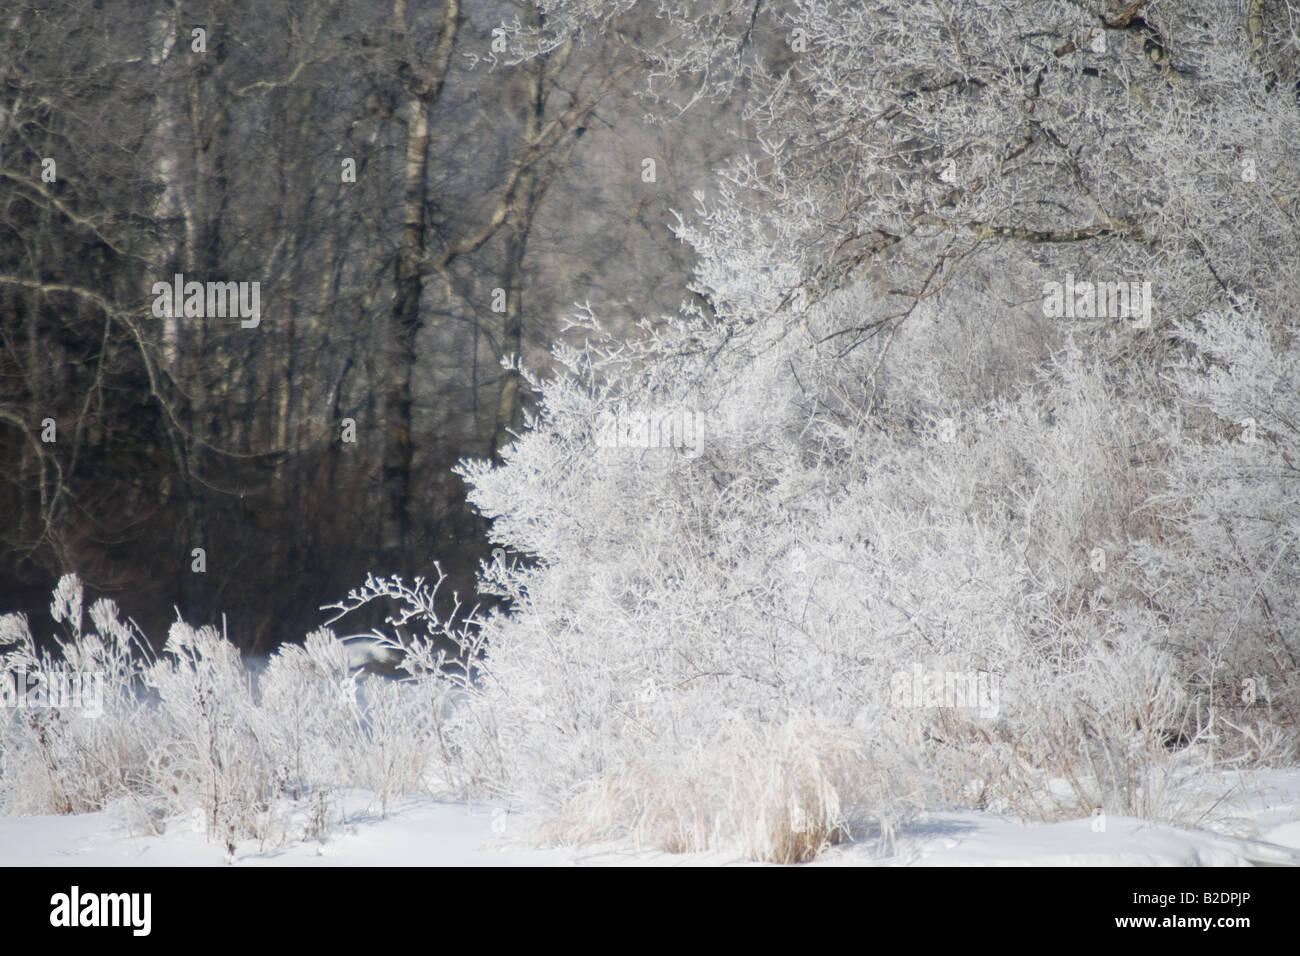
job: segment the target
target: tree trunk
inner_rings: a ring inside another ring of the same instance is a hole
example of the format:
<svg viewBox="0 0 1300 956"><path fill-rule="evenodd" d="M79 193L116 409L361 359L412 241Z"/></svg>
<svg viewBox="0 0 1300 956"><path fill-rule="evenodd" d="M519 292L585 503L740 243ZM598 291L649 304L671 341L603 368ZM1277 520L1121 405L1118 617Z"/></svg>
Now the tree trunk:
<svg viewBox="0 0 1300 956"><path fill-rule="evenodd" d="M394 22L398 49L404 52L398 65L406 85L408 117L406 152L403 181L403 227L395 268L395 296L389 323L393 360L387 374L385 394L381 406L384 454L381 474L383 509L380 524L379 558L391 568L400 564L405 555L411 532L410 497L412 482L413 382L417 357L416 342L422 321L421 302L426 266L428 227L425 202L429 175L429 116L439 97L448 68L459 19L459 0L444 0L442 21L428 71L419 67L425 56L418 56L407 38L406 0L394 0Z"/></svg>

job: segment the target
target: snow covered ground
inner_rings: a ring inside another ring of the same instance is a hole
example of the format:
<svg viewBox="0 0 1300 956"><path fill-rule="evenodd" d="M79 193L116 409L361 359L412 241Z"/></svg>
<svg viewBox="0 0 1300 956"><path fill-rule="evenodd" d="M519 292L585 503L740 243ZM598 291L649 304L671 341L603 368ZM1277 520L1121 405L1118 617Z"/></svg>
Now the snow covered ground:
<svg viewBox="0 0 1300 956"><path fill-rule="evenodd" d="M1204 782L1205 791L1222 797L1205 829L1187 829L1110 816L1103 823L1088 819L1030 826L992 814L970 811L927 813L900 830L893 856L881 860L873 844L852 843L830 849L812 865L989 866L1209 866L1300 865L1300 768L1212 778ZM616 865L688 866L740 864L745 862L725 853L675 855L614 846L576 850L540 850L513 845L494 833L493 806L440 803L424 798L407 798L382 817L369 806L366 793L348 793L341 804L348 821L324 843L311 842L279 847L245 844L237 849L234 866L324 866L443 865L494 866ZM162 836L133 834L124 807L86 815L0 818L0 866L228 866L227 853L181 818L171 822Z"/></svg>

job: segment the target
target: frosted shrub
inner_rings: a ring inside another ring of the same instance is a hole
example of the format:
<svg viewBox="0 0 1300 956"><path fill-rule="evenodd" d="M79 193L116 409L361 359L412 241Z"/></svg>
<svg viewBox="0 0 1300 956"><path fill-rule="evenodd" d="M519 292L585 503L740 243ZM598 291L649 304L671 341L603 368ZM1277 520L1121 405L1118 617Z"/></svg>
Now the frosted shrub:
<svg viewBox="0 0 1300 956"><path fill-rule="evenodd" d="M1208 717L1217 718L1213 740L1227 756L1294 760L1300 738L1300 574L1300 496L1297 492L1297 464L1300 460L1300 353L1293 326L1273 323L1245 304L1177 324L1175 333L1187 349L1167 370L1183 402L1184 427L1165 439L1174 454L1156 505L1169 517L1170 535L1145 541L1134 555L1147 591L1179 633L1183 657L1193 664L1195 687ZM1266 725L1282 732L1275 753L1262 744Z"/></svg>
<svg viewBox="0 0 1300 956"><path fill-rule="evenodd" d="M274 755L272 726L253 700L252 676L243 665L238 650L213 626L196 629L180 620L172 625L161 659L145 671L145 681L158 693L167 723L166 734L153 753L151 763L156 791L170 798L178 809L201 814L210 835L223 842L232 853L239 840L247 836L267 837L271 805L285 781L279 775Z"/></svg>
<svg viewBox="0 0 1300 956"><path fill-rule="evenodd" d="M804 862L849 835L855 823L866 827L862 812L879 808L842 804L842 795L863 796L876 788L870 756L845 728L799 719L782 726L767 726L756 732L748 722L736 722L723 732L679 753L648 753L584 788L568 807L541 823L545 840L563 843L602 839L617 833L628 836L635 845L656 847L672 852L690 852L731 845L752 859L784 863Z"/></svg>
<svg viewBox="0 0 1300 956"><path fill-rule="evenodd" d="M466 751L502 754L492 786L531 805L543 840L628 838L669 849L729 845L762 859L798 859L830 839L891 825L920 803L969 802L1039 817L1090 814L1096 807L1159 817L1183 812L1171 795L1182 774L1222 758L1225 730L1251 715L1224 712L1241 678L1277 697L1295 670L1293 587L1285 569L1297 526L1280 502L1286 477L1271 450L1216 447L1211 434L1178 440L1172 390L1151 372L1168 355L1167 316L1195 314L1211 289L1246 289L1276 314L1295 300L1295 276L1257 264L1296 248L1295 214L1275 192L1247 188L1228 158L1241 154L1290 182L1300 130L1290 92L1271 92L1231 31L1206 30L1225 5L1201 0L1155 11L1171 61L1162 75L1117 19L1087 53L1079 40L1098 26L1078 5L983 0L947 6L818 0L759 8L738 2L665 5L663 43L648 46L652 94L681 102L743 89L756 154L736 158L677 231L698 252L694 305L631 341L606 338L590 315L556 356L559 376L541 383L539 412L498 467L470 462L461 469L496 541L531 560L485 567L484 583L514 604L484 621L485 653L465 707ZM1094 313L1068 330L1033 313L1043 280L1086 271L1140 276L1160 302L1140 323ZM1174 383L1217 416L1250 414L1269 448L1300 415L1250 413L1286 375L1247 379L1276 365L1257 335L1188 345L1210 352L1241 348L1239 380L1209 396L1199 370ZM626 4L546 2L547 24L514 40L520 60L607 26ZM615 427L630 408L632 421L705 421L703 442ZM771 824L794 798L816 806L814 837L795 841ZM804 57L761 44L791 27L813 43ZM1256 743L1277 739L1280 722L1233 732Z"/></svg>
<svg viewBox="0 0 1300 956"><path fill-rule="evenodd" d="M325 839L339 818L334 797L341 786L372 790L382 812L400 794L422 791L470 793L469 767L447 731L460 719L451 701L459 683L442 675L443 657L428 641L388 642L403 652L407 678L400 681L359 674L348 646L326 627L309 634L302 646L282 645L258 677L244 665L236 648L216 629L176 621L157 660L133 626L122 623L113 601L97 600L88 613L95 630L85 628L81 583L72 574L60 580L50 612L65 631L54 652L39 652L25 617L11 613L0 618L0 808L6 813L74 813L101 809L114 800L126 799L134 822L157 831L167 822L201 830L232 852L245 839L276 845L304 837ZM71 706L43 706L54 690L35 692L37 674L89 690ZM432 612L432 593L421 582L404 593L429 600L414 606L421 613ZM17 701L16 681L26 690L21 707Z"/></svg>
<svg viewBox="0 0 1300 956"><path fill-rule="evenodd" d="M347 737L356 711L356 676L350 671L346 648L326 628L308 634L303 646L285 645L277 650L258 680L261 702L273 733L274 749L287 789L294 796L346 782Z"/></svg>
<svg viewBox="0 0 1300 956"><path fill-rule="evenodd" d="M344 600L327 607L337 612L328 621L332 624L376 600L396 608L384 621L395 633L416 621L416 633L403 642L380 628L365 636L377 646L392 653L406 677L396 682L369 681L360 689L365 707L355 711L362 742L351 762L364 784L378 792L384 805L392 794L421 789L467 798L483 793L487 765L500 763L492 735L483 731L479 714L468 714L456 703L468 693L472 678L471 668L480 655L482 641L469 614L467 629L452 628L436 611L435 600L445 577L435 562L438 577L430 584L419 576L409 585L396 575L383 579L370 574L363 586L353 589ZM449 619L455 620L461 607L456 598Z"/></svg>
<svg viewBox="0 0 1300 956"><path fill-rule="evenodd" d="M157 731L155 716L142 702L138 666L148 653L133 623L122 622L116 604L100 598L88 609L92 630L85 627L82 586L74 574L60 579L50 611L66 632L55 640L58 652L38 651L26 618L18 614L0 615L0 807L7 813L76 813L99 809L110 800L121 797L139 798L146 788L145 775L149 746Z"/></svg>
<svg viewBox="0 0 1300 956"><path fill-rule="evenodd" d="M357 712L361 733L361 746L354 749L352 780L375 791L380 803L381 812L386 812L391 799L399 795L428 789L427 777L437 752L431 701L410 683L373 678L363 681L364 702Z"/></svg>
<svg viewBox="0 0 1300 956"><path fill-rule="evenodd" d="M396 681L358 674L349 664L348 650L328 628L309 633L303 646L287 645L279 649L258 681L261 704L272 730L279 770L295 798L305 793L324 794L343 784L374 790L383 812L396 795L429 789L428 775L439 751L435 702L419 680Z"/></svg>
<svg viewBox="0 0 1300 956"><path fill-rule="evenodd" d="M354 786L374 791L382 813L397 795L430 789L429 771L440 750L437 728L440 702L427 685L442 679L430 675L401 681L359 675L350 664L348 650L328 628L310 633L303 646L280 647L257 682L240 662L238 652L211 627L197 631L181 623L173 626L163 661L151 668L146 679L157 689L170 722L169 746L155 763L159 788L171 788L186 812L202 811L214 834L231 846L248 837L279 842L299 836L285 821L294 801L306 801L317 810L312 835L323 836L329 822L319 818L337 787Z"/></svg>
<svg viewBox="0 0 1300 956"><path fill-rule="evenodd" d="M936 395L934 382L864 393L874 356L843 356L818 344L836 314L834 298L810 311L801 328L774 320L727 334L690 321L621 348L602 344L594 323L587 348L556 350L568 373L543 384L540 420L506 454L505 467L465 464L472 499L492 520L495 539L536 557L535 564L488 568L484 583L513 599L517 610L488 618L482 683L470 708L489 713L505 759L501 788L536 809L540 837L561 842L626 837L669 850L730 846L758 859L797 860L850 833L887 833L917 805L974 801L1039 817L1088 814L1096 805L1159 816L1171 807L1150 798L1151 779L1174 772L1165 736L1189 720L1176 660L1158 649L1166 629L1121 570L1129 536L1152 523L1141 511L1159 464L1132 453L1167 423L1158 409L1139 410L1116 393L1106 372L1074 351L1010 396L942 418L919 395ZM620 402L708 409L703 455L672 447L598 447L592 429ZM889 426L881 427L867 413L873 404Z"/></svg>

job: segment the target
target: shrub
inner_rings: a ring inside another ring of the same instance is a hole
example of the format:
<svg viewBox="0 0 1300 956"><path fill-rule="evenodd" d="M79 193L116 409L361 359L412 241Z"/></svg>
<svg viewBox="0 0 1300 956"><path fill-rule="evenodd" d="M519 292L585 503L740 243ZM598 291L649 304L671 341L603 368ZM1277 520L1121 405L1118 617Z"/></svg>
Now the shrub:
<svg viewBox="0 0 1300 956"><path fill-rule="evenodd" d="M506 465L464 464L472 500L493 520L494 537L534 560L486 569L485 584L514 601L515 610L486 620L483 677L470 706L487 714L505 758L498 788L538 810L537 833L545 840L632 838L667 850L731 845L762 859L797 859L850 826L886 834L916 805L980 800L1038 818L1091 813L1096 806L1157 816L1175 809L1153 795L1191 759L1164 746L1174 730L1194 739L1205 727L1189 709L1185 663L1168 649L1168 624L1125 571L1129 542L1158 522L1143 509L1164 462L1140 453L1173 419L1158 407L1126 401L1106 366L1067 350L1034 381L978 407L934 408L941 384L925 381L867 392L871 358L844 358L816 344L837 303L832 299L810 310L803 332L773 323L718 338L701 322L632 346L556 350L567 372L543 384L540 419L505 453ZM621 406L709 410L703 454L675 447L598 447L597 428ZM917 669L1001 692L996 707L942 699L899 703L894 689ZM816 823L803 843L771 823L806 802Z"/></svg>

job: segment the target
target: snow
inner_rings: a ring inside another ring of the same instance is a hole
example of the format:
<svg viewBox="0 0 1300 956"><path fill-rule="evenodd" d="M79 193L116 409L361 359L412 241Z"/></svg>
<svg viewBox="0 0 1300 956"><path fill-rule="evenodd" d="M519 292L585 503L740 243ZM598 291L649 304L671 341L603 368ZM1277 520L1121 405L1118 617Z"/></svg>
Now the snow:
<svg viewBox="0 0 1300 956"><path fill-rule="evenodd" d="M235 866L398 866L421 865L537 866L564 863L558 852L503 847L492 831L492 807L442 803L426 798L408 798L390 807L385 817L367 806L369 794L354 791L344 797L348 820L324 842L300 842L281 847L261 846L248 840L236 850ZM187 866L228 865L226 849L192 828L188 817L170 819L162 836L143 835L132 828L126 806L118 804L104 811L80 815L13 817L0 818L0 865L71 866Z"/></svg>
<svg viewBox="0 0 1300 956"><path fill-rule="evenodd" d="M811 865L856 866L1203 866L1300 865L1300 769L1259 771L1248 776L1219 775L1202 783L1207 792L1228 793L1205 829L1189 829L1110 815L1103 822L1089 819L1030 825L993 814L975 811L928 812L900 828L892 855L882 858L873 841L848 843L826 851ZM232 863L237 866L532 866L591 865L702 866L747 864L744 860L725 852L677 855L613 845L581 849L536 849L514 843L494 832L494 822L504 818L495 806L446 803L419 797L405 798L381 816L368 793L350 790L339 801L347 822L322 843L302 842L282 847L241 844ZM133 833L127 808L120 804L104 811L81 815L0 818L0 865L69 866L230 866L225 849L193 830L186 818L172 819L161 836Z"/></svg>

